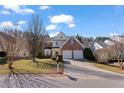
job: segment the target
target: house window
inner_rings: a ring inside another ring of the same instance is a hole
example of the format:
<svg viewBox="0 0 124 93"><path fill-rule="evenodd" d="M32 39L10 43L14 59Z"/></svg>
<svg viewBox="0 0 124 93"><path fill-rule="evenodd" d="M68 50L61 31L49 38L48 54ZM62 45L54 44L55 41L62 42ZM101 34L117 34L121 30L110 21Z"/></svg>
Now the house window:
<svg viewBox="0 0 124 93"><path fill-rule="evenodd" d="M63 36L60 36L60 38L63 38Z"/></svg>
<svg viewBox="0 0 124 93"><path fill-rule="evenodd" d="M56 46L58 46L58 42L56 42Z"/></svg>

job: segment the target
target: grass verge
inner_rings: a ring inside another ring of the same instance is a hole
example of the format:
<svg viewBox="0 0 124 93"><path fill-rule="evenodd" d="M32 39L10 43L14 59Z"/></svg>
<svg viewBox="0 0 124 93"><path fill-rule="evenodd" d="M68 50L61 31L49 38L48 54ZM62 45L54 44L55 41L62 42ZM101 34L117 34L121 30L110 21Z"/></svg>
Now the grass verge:
<svg viewBox="0 0 124 93"><path fill-rule="evenodd" d="M50 59L36 59L37 63L35 63L30 60L21 60L15 61L13 65L14 69L14 72L17 73L27 73L38 74L42 73L45 74L52 73L56 73L56 62ZM4 74L9 73L8 66L7 64L3 64L5 65L0 65L0 74ZM64 65L60 64L60 68L64 67L62 66Z"/></svg>
<svg viewBox="0 0 124 93"><path fill-rule="evenodd" d="M114 72L122 74L124 74L124 70L120 70L120 68L121 67L112 65L102 64L94 63L95 66L101 69L102 69Z"/></svg>

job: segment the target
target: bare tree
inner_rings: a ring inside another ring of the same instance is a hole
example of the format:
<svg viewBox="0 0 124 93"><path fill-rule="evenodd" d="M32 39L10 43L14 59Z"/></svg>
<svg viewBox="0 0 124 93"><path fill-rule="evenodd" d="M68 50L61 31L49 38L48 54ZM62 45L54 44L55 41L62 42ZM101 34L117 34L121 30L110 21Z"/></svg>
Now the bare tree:
<svg viewBox="0 0 124 93"><path fill-rule="evenodd" d="M120 41L118 42L116 42L114 46L111 47L111 55L113 60L113 58L117 60L118 60L118 62L120 65L120 69L123 70L123 66L124 54L124 44Z"/></svg>
<svg viewBox="0 0 124 93"><path fill-rule="evenodd" d="M8 67L11 72L12 72L13 68L12 66L14 61L15 57L18 56L18 55L21 50L23 46L23 44L22 35L15 29L11 29L11 30L6 28L5 29L4 28L2 33L1 31L1 37L3 38L0 39L0 43L2 47L1 47L3 51L5 51L7 55L8 63Z"/></svg>
<svg viewBox="0 0 124 93"><path fill-rule="evenodd" d="M95 55L97 62L102 63L107 63L109 61L110 57L110 53L108 48L104 48L106 49L100 49L95 51Z"/></svg>
<svg viewBox="0 0 124 93"><path fill-rule="evenodd" d="M43 27L42 20L41 20L39 15L33 15L31 19L28 24L28 28L26 33L25 31L26 40L27 38L28 46L27 47L33 62L37 62L35 60L35 58L39 51L41 51L42 54L43 52L43 45L44 37L46 33L45 29Z"/></svg>

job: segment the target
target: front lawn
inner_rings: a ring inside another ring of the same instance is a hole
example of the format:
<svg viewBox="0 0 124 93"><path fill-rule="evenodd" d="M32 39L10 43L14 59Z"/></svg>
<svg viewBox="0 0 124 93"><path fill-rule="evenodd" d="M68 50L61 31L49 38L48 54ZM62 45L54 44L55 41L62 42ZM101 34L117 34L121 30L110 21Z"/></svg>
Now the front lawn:
<svg viewBox="0 0 124 93"><path fill-rule="evenodd" d="M43 73L56 73L56 62L50 59L37 59L37 63L34 63L30 60L19 60L14 62L13 66L14 68L14 72L17 73L32 73L36 74ZM6 64L2 65L0 65L0 71L1 75L3 73L8 73L9 72L8 67L8 65ZM62 69L62 65L61 63L61 67Z"/></svg>
<svg viewBox="0 0 124 93"><path fill-rule="evenodd" d="M122 74L124 74L124 70L120 70L120 67L119 66L115 66L111 65L103 64L94 63L95 66L101 69L102 69L114 72Z"/></svg>

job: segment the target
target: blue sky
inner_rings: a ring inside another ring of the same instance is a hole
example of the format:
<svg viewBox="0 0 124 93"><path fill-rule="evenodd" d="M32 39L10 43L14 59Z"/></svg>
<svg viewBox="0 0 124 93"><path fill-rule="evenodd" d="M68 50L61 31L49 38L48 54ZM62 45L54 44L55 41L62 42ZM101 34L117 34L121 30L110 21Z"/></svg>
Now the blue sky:
<svg viewBox="0 0 124 93"><path fill-rule="evenodd" d="M75 35L77 34L87 37L93 36L91 37L102 36L107 36L115 34L119 34L124 32L124 6L94 6L96 5L90 6L84 6L86 5L79 6L73 5L75 6L70 5L66 6L67 5L57 5L59 6L53 5L55 6L0 6L0 26L4 26L7 25L13 26L14 23L18 23L19 27L20 28L26 26L27 21L29 20L32 14L39 14L41 17L43 21L44 26L48 32L51 36L55 35L59 32L62 31L67 35Z"/></svg>

